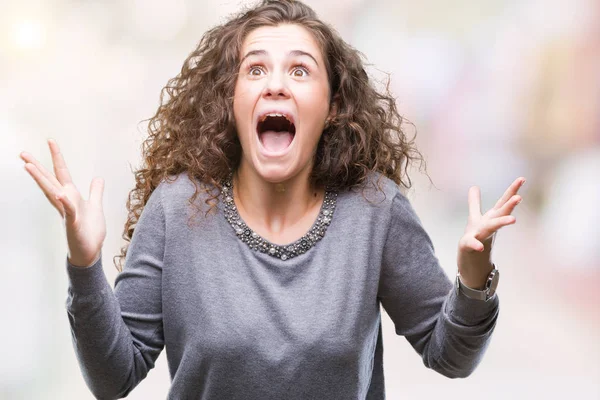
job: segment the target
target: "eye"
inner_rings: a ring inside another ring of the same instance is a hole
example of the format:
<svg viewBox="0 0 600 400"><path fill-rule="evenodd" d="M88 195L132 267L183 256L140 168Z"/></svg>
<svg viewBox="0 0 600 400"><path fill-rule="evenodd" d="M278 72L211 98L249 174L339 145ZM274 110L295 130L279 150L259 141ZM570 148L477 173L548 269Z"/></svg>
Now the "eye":
<svg viewBox="0 0 600 400"><path fill-rule="evenodd" d="M309 75L308 69L304 66L302 65L298 65L293 69L292 74L295 77L304 77Z"/></svg>
<svg viewBox="0 0 600 400"><path fill-rule="evenodd" d="M261 73L265 72L262 66L256 65L251 65L249 69L249 74L252 76L260 76L261 74Z"/></svg>

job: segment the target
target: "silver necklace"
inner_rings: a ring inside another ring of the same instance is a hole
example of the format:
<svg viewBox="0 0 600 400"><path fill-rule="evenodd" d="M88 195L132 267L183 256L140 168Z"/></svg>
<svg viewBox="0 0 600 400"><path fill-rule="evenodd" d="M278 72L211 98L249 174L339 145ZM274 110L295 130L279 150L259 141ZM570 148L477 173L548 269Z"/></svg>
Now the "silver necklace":
<svg viewBox="0 0 600 400"><path fill-rule="evenodd" d="M326 188L324 200L317 218L308 232L299 239L290 244L283 246L272 243L259 235L255 232L243 221L238 212L233 199L233 186L232 173L230 173L227 179L222 182L222 198L224 205L224 211L225 217L234 230L238 238L248 245L252 249L280 259L283 261L290 259L306 252L322 239L327 229L331 222L336 205L337 192Z"/></svg>

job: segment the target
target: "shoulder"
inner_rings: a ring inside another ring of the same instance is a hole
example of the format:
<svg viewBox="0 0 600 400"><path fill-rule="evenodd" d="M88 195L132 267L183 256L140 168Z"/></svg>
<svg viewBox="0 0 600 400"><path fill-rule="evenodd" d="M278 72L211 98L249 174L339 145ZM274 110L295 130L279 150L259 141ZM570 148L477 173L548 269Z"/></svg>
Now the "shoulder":
<svg viewBox="0 0 600 400"><path fill-rule="evenodd" d="M371 236L376 231L381 231L383 236L393 226L406 226L406 222L414 219L411 206L406 197L402 192L402 188L395 182L381 173L371 171L363 184L338 195L338 207L336 211L340 220L349 221L350 230L363 229L369 231Z"/></svg>
<svg viewBox="0 0 600 400"><path fill-rule="evenodd" d="M170 214L179 215L187 215L190 210L197 209L207 209L207 202L211 199L218 199L219 192L217 188L213 185L205 183L191 176L185 171L175 175L170 175L162 180L155 190L157 197L159 197L165 211ZM214 202L210 201L211 205Z"/></svg>
<svg viewBox="0 0 600 400"><path fill-rule="evenodd" d="M201 194L206 193L206 187L210 191L216 191L216 187L189 176L189 172L185 171L175 175L170 175L166 178L163 179L155 190L159 192L164 202L170 202L185 197L189 198L197 191Z"/></svg>
<svg viewBox="0 0 600 400"><path fill-rule="evenodd" d="M414 208L406 194L403 188L391 179L378 172L372 172L369 176L369 180L365 193L369 193L369 198L376 198L375 203L379 202L381 208L380 211L385 221L388 230L398 230L404 233L413 232L421 229L422 223Z"/></svg>
<svg viewBox="0 0 600 400"><path fill-rule="evenodd" d="M353 189L363 206L374 207L384 210L389 211L393 208L404 205L409 201L398 184L380 172L373 171L369 173L363 186Z"/></svg>

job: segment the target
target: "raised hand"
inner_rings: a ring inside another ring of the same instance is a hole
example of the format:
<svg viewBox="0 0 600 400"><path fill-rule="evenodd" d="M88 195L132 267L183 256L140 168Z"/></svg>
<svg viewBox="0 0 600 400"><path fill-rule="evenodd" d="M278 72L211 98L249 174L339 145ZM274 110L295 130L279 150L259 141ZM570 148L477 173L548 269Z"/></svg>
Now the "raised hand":
<svg viewBox="0 0 600 400"><path fill-rule="evenodd" d="M493 268L491 257L492 246L497 232L502 227L516 223L516 218L510 214L523 199L517 193L525 182L525 178L521 177L515 180L496 203L494 207L482 215L480 201L480 189L476 186L471 187L468 194L469 212L468 222L463 237L459 240L458 253L458 266L462 282L469 287L480 289L484 287L488 274Z"/></svg>
<svg viewBox="0 0 600 400"><path fill-rule="evenodd" d="M19 155L25 162L25 169L31 175L53 207L58 211L65 224L69 253L69 260L73 265L83 267L91 265L100 257L102 245L106 235L106 225L102 205L102 198L105 181L101 178L93 178L89 193L89 200L84 200L73 183L68 169L57 143L49 138L48 143L50 149L55 175L48 171L29 153L23 152Z"/></svg>

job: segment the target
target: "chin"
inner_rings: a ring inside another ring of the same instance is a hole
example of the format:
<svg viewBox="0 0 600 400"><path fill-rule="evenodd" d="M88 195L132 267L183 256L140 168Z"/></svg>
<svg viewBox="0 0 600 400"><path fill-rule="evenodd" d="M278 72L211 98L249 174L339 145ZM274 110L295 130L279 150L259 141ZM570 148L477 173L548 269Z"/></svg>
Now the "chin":
<svg viewBox="0 0 600 400"><path fill-rule="evenodd" d="M289 181L295 179L300 175L304 175L303 173L309 166L310 162L308 160L306 165L300 162L296 159L291 158L284 160L277 160L275 163L272 159L266 162L257 157L252 166L257 176L264 181L275 184ZM308 174L306 176L308 179Z"/></svg>
<svg viewBox="0 0 600 400"><path fill-rule="evenodd" d="M297 154L295 151L290 151L296 146L290 146L291 148L283 154L273 156L266 154L263 148L259 145L254 149L255 151L251 161L251 168L255 171L256 175L264 181L271 183L279 183L287 181L291 179L299 173L302 169L296 160Z"/></svg>
<svg viewBox="0 0 600 400"><path fill-rule="evenodd" d="M297 175L297 171L293 171L288 167L281 165L271 165L269 166L260 166L256 169L257 175L263 180L270 183L281 183L289 180Z"/></svg>

